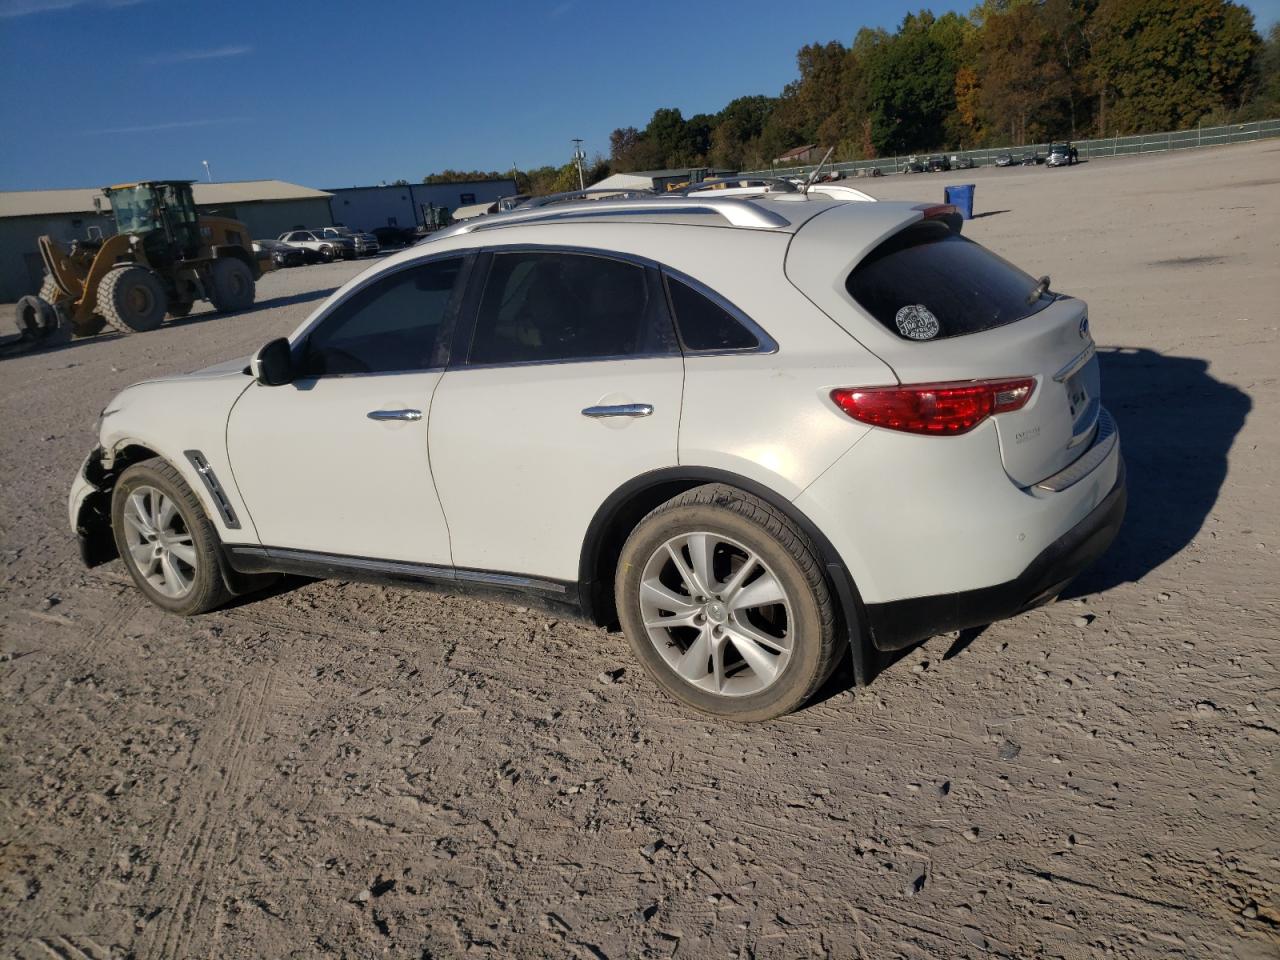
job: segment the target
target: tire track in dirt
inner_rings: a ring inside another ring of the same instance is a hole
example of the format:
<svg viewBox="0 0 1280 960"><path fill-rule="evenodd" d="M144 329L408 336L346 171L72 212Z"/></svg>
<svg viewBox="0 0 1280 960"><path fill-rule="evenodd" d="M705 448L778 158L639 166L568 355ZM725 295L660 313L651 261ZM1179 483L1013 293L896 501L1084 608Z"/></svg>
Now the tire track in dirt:
<svg viewBox="0 0 1280 960"><path fill-rule="evenodd" d="M156 875L157 888L177 887L163 922L151 926L146 955L161 957L217 956L217 951L204 948L203 944L216 945L219 936L221 905L216 905L210 918L209 901L220 888L223 876L238 847L238 821L246 787L245 776L251 748L263 731L265 706L274 685L274 666L256 678L235 688L216 712L217 725L200 743L209 747L193 751L190 785L193 789L175 805Z"/></svg>

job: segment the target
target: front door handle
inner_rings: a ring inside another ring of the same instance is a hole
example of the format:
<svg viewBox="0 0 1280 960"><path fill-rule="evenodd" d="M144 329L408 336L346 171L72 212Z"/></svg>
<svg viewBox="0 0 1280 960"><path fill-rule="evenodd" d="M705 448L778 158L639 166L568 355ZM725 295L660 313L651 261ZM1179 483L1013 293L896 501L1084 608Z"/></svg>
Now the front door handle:
<svg viewBox="0 0 1280 960"><path fill-rule="evenodd" d="M642 403L630 403L626 404L589 406L581 411L584 416L596 419L618 417L646 417L653 414L654 410L652 404Z"/></svg>
<svg viewBox="0 0 1280 960"><path fill-rule="evenodd" d="M370 420L381 421L419 421L423 418L421 411L416 409L398 409L394 410L377 410L369 412L367 416Z"/></svg>

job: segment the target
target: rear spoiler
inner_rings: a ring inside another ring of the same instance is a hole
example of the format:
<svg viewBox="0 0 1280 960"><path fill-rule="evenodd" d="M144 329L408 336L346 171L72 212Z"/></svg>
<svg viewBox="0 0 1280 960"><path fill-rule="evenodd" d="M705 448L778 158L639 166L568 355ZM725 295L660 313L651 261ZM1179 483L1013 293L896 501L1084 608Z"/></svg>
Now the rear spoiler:
<svg viewBox="0 0 1280 960"><path fill-rule="evenodd" d="M914 209L921 211L923 220L941 220L953 233L958 234L962 233L963 218L957 206L950 204L919 204Z"/></svg>

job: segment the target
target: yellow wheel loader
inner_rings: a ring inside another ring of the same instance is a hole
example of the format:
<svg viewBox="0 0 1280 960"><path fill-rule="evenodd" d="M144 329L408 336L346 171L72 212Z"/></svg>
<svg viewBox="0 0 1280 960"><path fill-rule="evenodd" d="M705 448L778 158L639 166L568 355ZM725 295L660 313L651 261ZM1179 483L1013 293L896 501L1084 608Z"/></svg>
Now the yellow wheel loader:
<svg viewBox="0 0 1280 960"><path fill-rule="evenodd" d="M46 273L39 295L23 297L17 305L17 322L24 339L96 334L106 326L125 334L156 329L166 316L185 317L196 300L209 300L218 311L231 312L248 308L255 300L255 282L270 265L256 258L246 225L234 220L197 214L190 181L147 181L102 189L111 204L117 231L115 235L73 241L68 247L45 235L37 240Z"/></svg>

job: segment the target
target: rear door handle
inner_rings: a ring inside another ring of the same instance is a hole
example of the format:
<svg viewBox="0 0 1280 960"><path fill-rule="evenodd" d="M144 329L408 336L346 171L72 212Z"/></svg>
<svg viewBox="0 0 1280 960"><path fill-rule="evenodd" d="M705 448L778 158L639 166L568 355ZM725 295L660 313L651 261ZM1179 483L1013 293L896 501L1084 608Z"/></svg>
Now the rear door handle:
<svg viewBox="0 0 1280 960"><path fill-rule="evenodd" d="M373 410L366 415L369 419L377 421L418 421L422 419L422 411L415 409L400 409L396 410Z"/></svg>
<svg viewBox="0 0 1280 960"><path fill-rule="evenodd" d="M642 403L631 403L627 404L589 406L581 411L584 416L596 419L618 417L646 417L653 414L654 410L652 404Z"/></svg>

